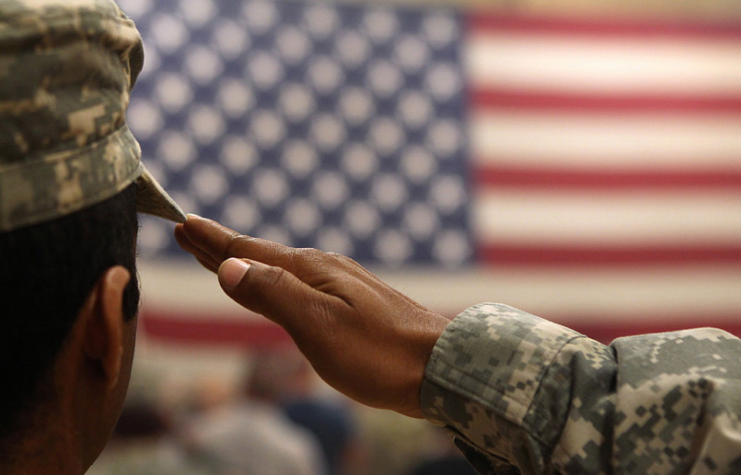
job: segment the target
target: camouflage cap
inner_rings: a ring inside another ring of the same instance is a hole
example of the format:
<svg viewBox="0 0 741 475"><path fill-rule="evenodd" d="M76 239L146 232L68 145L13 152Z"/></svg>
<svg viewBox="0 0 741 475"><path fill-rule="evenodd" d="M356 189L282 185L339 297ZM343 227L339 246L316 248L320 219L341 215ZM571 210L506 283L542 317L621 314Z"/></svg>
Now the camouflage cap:
<svg viewBox="0 0 741 475"><path fill-rule="evenodd" d="M138 183L138 210L181 223L185 218L183 212L155 181L140 162L141 150L126 123L125 113L129 103L130 92L143 65L143 51L141 38L134 24L112 0L0 0L0 233L57 218L90 206L111 197L132 183Z"/></svg>

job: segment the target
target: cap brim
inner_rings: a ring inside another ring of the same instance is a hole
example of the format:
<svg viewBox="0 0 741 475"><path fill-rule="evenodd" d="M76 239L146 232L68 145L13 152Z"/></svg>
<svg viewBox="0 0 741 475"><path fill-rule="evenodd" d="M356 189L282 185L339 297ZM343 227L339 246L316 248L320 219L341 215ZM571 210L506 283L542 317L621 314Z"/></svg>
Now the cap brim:
<svg viewBox="0 0 741 475"><path fill-rule="evenodd" d="M137 187L137 208L138 212L144 213L160 217L178 223L186 222L186 216L182 210L152 176L141 163L142 173L136 181Z"/></svg>

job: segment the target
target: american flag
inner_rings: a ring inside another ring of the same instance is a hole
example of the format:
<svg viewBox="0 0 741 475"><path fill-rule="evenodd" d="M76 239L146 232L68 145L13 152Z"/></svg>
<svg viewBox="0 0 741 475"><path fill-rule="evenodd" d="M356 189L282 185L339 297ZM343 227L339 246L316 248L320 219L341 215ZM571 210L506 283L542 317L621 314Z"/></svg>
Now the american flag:
<svg viewBox="0 0 741 475"><path fill-rule="evenodd" d="M605 341L624 334L713 325L741 334L741 24L679 24L498 15L447 8L252 0L121 0L121 7L135 20L144 38L147 62L132 98L128 121L142 145L145 164L186 211L213 218L241 232L291 245L344 253L363 263L387 282L433 309L453 314L482 301L500 301L565 324ZM225 345L273 342L284 335L259 317L246 315L223 296L212 276L194 265L174 243L168 223L144 218L140 239L144 293L143 328L154 339Z"/></svg>

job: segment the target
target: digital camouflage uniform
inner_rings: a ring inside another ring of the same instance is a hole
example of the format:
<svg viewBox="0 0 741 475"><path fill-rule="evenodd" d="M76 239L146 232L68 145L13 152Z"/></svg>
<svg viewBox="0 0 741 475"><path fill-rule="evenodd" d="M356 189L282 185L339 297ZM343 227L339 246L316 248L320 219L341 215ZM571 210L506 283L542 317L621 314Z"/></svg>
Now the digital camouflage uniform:
<svg viewBox="0 0 741 475"><path fill-rule="evenodd" d="M429 362L422 390L422 408L428 420L448 427L457 437L457 443L480 473L592 475L741 474L741 340L719 329L702 329L620 338L607 347L567 328L502 304L479 304L456 317L438 341Z"/></svg>
<svg viewBox="0 0 741 475"><path fill-rule="evenodd" d="M138 210L176 221L185 221L183 213L153 179L140 162L141 150L124 120L130 92L143 65L142 39L133 23L112 0L0 0L0 233L47 221L80 210L111 197L132 183L138 183Z"/></svg>

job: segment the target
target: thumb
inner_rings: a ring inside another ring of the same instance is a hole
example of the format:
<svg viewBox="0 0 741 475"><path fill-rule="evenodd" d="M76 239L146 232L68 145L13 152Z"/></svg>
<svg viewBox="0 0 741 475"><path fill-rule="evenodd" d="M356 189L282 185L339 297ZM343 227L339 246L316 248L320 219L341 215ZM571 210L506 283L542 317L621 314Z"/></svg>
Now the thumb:
<svg viewBox="0 0 741 475"><path fill-rule="evenodd" d="M305 322L307 309L323 307L316 304L325 299L325 295L315 290L284 269L245 259L231 258L223 262L218 269L218 280L225 293L235 301L247 309L263 315L269 319L288 329L292 326L292 319Z"/></svg>

